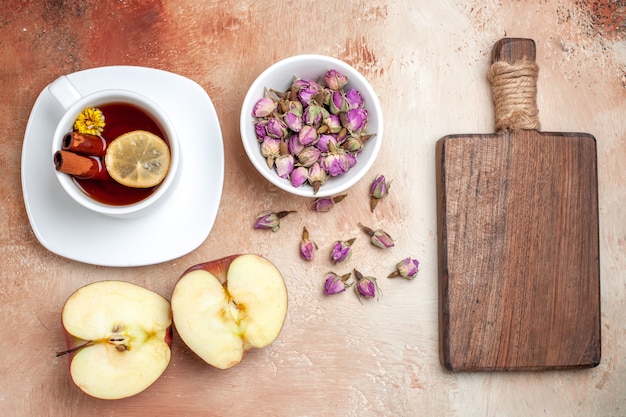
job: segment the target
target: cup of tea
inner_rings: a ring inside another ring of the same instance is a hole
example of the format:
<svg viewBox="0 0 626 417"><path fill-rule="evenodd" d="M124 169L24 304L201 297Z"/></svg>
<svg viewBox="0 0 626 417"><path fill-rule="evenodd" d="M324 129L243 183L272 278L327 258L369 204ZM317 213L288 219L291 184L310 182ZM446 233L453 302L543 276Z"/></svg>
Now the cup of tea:
<svg viewBox="0 0 626 417"><path fill-rule="evenodd" d="M180 161L180 146L174 125L162 109L150 99L133 91L121 89L105 89L83 96L65 75L48 85L48 90L65 112L55 130L52 142L51 165L62 188L75 202L91 211L104 215L123 218L145 215L167 197L176 182ZM125 145L123 151L137 157L137 166L133 167L134 162L110 163L119 154L111 151ZM158 171L159 178L151 182L132 170L144 170L144 168ZM152 147L145 148L147 144L159 144L162 155ZM122 181L117 174L126 175L130 169L129 181ZM150 160L149 152L158 154L160 159ZM115 165L115 174L110 168Z"/></svg>

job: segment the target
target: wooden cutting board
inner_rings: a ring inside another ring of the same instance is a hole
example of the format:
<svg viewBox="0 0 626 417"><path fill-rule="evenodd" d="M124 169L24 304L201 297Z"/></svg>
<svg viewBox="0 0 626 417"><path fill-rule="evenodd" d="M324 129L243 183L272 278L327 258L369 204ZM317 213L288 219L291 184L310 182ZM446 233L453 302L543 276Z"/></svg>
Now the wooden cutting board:
<svg viewBox="0 0 626 417"><path fill-rule="evenodd" d="M501 122L502 100L517 100L518 90L505 88L496 99L496 84L509 83L530 92L536 110L536 76L533 90L532 77L514 75L521 63L535 64L535 44L533 40L507 38L495 43L491 63L504 61L513 66L507 79L492 80L496 110L496 134L449 135L440 139L436 146L440 312L440 361L445 368L456 371L536 370L590 367L598 365L601 355L600 332L600 291L596 138L588 134L540 132L538 128L518 128L515 123ZM524 106L531 119L535 116L532 105ZM521 81L514 78L529 78Z"/></svg>

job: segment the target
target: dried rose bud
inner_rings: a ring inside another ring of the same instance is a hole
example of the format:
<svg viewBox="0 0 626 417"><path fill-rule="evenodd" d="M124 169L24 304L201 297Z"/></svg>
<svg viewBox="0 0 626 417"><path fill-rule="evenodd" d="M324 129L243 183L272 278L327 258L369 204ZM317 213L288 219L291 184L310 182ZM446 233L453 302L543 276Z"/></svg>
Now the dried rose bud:
<svg viewBox="0 0 626 417"><path fill-rule="evenodd" d="M302 239L300 245L300 254L303 259L308 261L312 261L314 259L315 253L318 247L315 243L309 239L309 234L307 229L303 226Z"/></svg>
<svg viewBox="0 0 626 417"><path fill-rule="evenodd" d="M347 77L335 69L330 69L332 70L327 71L324 77L325 85L332 90L339 90L343 88L348 82Z"/></svg>
<svg viewBox="0 0 626 417"><path fill-rule="evenodd" d="M255 133L258 141L261 142L267 137L267 120L263 119L260 119L254 123Z"/></svg>
<svg viewBox="0 0 626 417"><path fill-rule="evenodd" d="M277 139L267 136L260 145L261 153L267 160L268 167L271 169L274 165L274 159L280 155L280 151L281 141Z"/></svg>
<svg viewBox="0 0 626 417"><path fill-rule="evenodd" d="M335 263L339 263L349 259L352 253L351 246L354 242L356 238L353 238L347 241L336 241L331 251L331 256L330 254L331 260Z"/></svg>
<svg viewBox="0 0 626 417"><path fill-rule="evenodd" d="M354 109L363 107L364 103L364 100L361 94L358 90L354 89L349 89L345 94L345 98L348 104L349 109Z"/></svg>
<svg viewBox="0 0 626 417"><path fill-rule="evenodd" d="M419 260L408 257L396 264L396 270L387 277L392 278L401 277L410 280L414 279L418 272L419 268Z"/></svg>
<svg viewBox="0 0 626 417"><path fill-rule="evenodd" d="M291 131L295 132L299 132L302 128L303 123L302 116L293 111L289 111L284 114L283 119L286 125Z"/></svg>
<svg viewBox="0 0 626 417"><path fill-rule="evenodd" d="M342 144L342 148L347 151L349 152L356 153L360 152L362 149L364 144L360 136L354 135L350 135Z"/></svg>
<svg viewBox="0 0 626 417"><path fill-rule="evenodd" d="M321 123L323 114L321 105L316 104L312 103L305 109L302 118L304 123L310 125L315 126Z"/></svg>
<svg viewBox="0 0 626 417"><path fill-rule="evenodd" d="M281 139L287 136L288 132L287 125L283 121L276 117L269 117L267 124L267 132L270 137Z"/></svg>
<svg viewBox="0 0 626 417"><path fill-rule="evenodd" d="M367 124L368 116L368 111L362 108L358 108L356 109L350 109L345 112L340 114L340 118L344 127L350 132L360 132L366 128Z"/></svg>
<svg viewBox="0 0 626 417"><path fill-rule="evenodd" d="M298 134L298 138L301 144L305 146L312 145L316 142L318 138L318 134L315 128L309 125L304 125Z"/></svg>
<svg viewBox="0 0 626 417"><path fill-rule="evenodd" d="M340 132L342 128L341 121L338 115L330 114L323 120L324 125L327 127L327 132L330 133L338 133Z"/></svg>
<svg viewBox="0 0 626 417"><path fill-rule="evenodd" d="M290 178L291 184L295 187L299 187L306 183L308 179L308 174L309 172L307 168L300 166L294 169L291 173Z"/></svg>
<svg viewBox="0 0 626 417"><path fill-rule="evenodd" d="M254 228L259 229L270 229L274 232L278 231L280 227L280 219L285 218L288 214L296 212L294 211L282 211L278 212L270 211L265 211L257 216L255 221Z"/></svg>
<svg viewBox="0 0 626 417"><path fill-rule="evenodd" d="M330 147L330 151L324 156L321 159L322 168L332 177L338 176L346 173L349 169L348 161L344 150L331 145Z"/></svg>
<svg viewBox="0 0 626 417"><path fill-rule="evenodd" d="M304 146L300 142L297 134L295 134L290 136L287 140L288 150L292 155L296 155L301 152L304 148Z"/></svg>
<svg viewBox="0 0 626 417"><path fill-rule="evenodd" d="M358 270L354 269L355 278L356 278L355 292L359 298L359 300L362 298L366 298L370 299L375 298L378 300L382 294L382 292L378 286L376 278L370 276L364 277Z"/></svg>
<svg viewBox="0 0 626 417"><path fill-rule="evenodd" d="M253 108L252 115L255 117L267 117L275 111L277 106L276 102L270 98L264 97L257 101Z"/></svg>
<svg viewBox="0 0 626 417"><path fill-rule="evenodd" d="M349 273L342 276L337 275L333 272L328 272L324 277L325 284L324 285L324 295L331 295L339 293L344 291L353 284L347 282L352 273Z"/></svg>
<svg viewBox="0 0 626 417"><path fill-rule="evenodd" d="M288 178L294 170L294 166L295 162L293 156L289 154L282 154L274 159L274 163L277 175L281 178Z"/></svg>
<svg viewBox="0 0 626 417"><path fill-rule="evenodd" d="M394 242L390 235L381 229L374 230L359 223L359 226L370 236L370 240L372 244L380 248L385 249L390 248L394 246Z"/></svg>
<svg viewBox="0 0 626 417"><path fill-rule="evenodd" d="M320 159L321 151L317 147L313 146L307 146L297 155L299 163L303 166L308 168Z"/></svg>
<svg viewBox="0 0 626 417"><path fill-rule="evenodd" d="M342 201L348 194L345 194L337 196L331 198L327 197L315 199L312 207L314 211L319 212L326 212L332 209L334 205Z"/></svg>
<svg viewBox="0 0 626 417"><path fill-rule="evenodd" d="M357 158L355 154L350 152L346 152L346 159L348 160L348 164L349 168L350 169L355 166L357 162Z"/></svg>
<svg viewBox="0 0 626 417"><path fill-rule="evenodd" d="M321 186L324 185L327 180L326 172L321 166L319 162L316 162L309 168L308 181L314 188L314 194L316 194Z"/></svg>
<svg viewBox="0 0 626 417"><path fill-rule="evenodd" d="M330 106L329 110L331 114L337 115L349 110L348 104L342 91L338 90L339 91L333 91L330 98Z"/></svg>
<svg viewBox="0 0 626 417"><path fill-rule="evenodd" d="M370 187L369 196L370 194L370 208L372 212L373 212L379 201L381 199L387 196L389 192L391 181L386 182L384 175L378 175L374 180Z"/></svg>
<svg viewBox="0 0 626 417"><path fill-rule="evenodd" d="M336 147L337 145L336 140L333 135L327 134L323 134L319 135L318 140L315 144L315 145L320 151L325 153L329 152L331 144Z"/></svg>

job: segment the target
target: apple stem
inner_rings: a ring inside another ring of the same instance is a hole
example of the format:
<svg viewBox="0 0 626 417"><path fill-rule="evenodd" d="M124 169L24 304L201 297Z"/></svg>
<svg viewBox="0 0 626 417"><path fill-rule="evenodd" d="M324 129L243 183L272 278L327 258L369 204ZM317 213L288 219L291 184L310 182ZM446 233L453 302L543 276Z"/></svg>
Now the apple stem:
<svg viewBox="0 0 626 417"><path fill-rule="evenodd" d="M58 357L63 356L63 355L72 353L81 349L89 346L93 344L93 341L87 341L85 343L67 350L59 352L56 353L56 357Z"/></svg>

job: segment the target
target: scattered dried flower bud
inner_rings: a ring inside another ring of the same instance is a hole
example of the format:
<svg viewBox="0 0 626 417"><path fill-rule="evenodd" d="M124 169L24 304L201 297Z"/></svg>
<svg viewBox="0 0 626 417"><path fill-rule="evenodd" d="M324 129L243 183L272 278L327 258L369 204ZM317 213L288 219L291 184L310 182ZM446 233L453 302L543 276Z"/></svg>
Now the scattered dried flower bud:
<svg viewBox="0 0 626 417"><path fill-rule="evenodd" d="M408 257L396 264L396 270L387 277L392 278L401 277L410 280L414 279L418 272L419 268L419 260Z"/></svg>
<svg viewBox="0 0 626 417"><path fill-rule="evenodd" d="M347 195L347 194L337 196L333 197L329 197L319 198L315 199L312 207L314 211L319 212L326 212L332 209L334 205L342 201Z"/></svg>
<svg viewBox="0 0 626 417"><path fill-rule="evenodd" d="M272 211L265 211L257 216L255 221L254 228L259 229L269 229L275 232L279 230L280 226L280 219L285 218L288 214L296 212L294 211L282 211L278 212Z"/></svg>
<svg viewBox="0 0 626 417"><path fill-rule="evenodd" d="M385 249L390 248L394 246L394 242L390 235L381 229L374 230L359 223L359 226L370 236L370 240L372 244L380 248Z"/></svg>
<svg viewBox="0 0 626 417"><path fill-rule="evenodd" d="M302 239L300 245L300 254L302 258L308 261L313 261L315 253L318 247L314 242L309 239L309 234L307 228L303 227Z"/></svg>
<svg viewBox="0 0 626 417"><path fill-rule="evenodd" d="M356 238L353 238L347 241L336 241L331 251L331 256L330 254L331 260L335 263L339 263L345 261L350 258L352 253L351 246L354 242Z"/></svg>
<svg viewBox="0 0 626 417"><path fill-rule="evenodd" d="M333 272L330 272L324 275L324 295L331 295L339 293L344 291L353 284L347 282L352 273L350 273L341 276L338 275Z"/></svg>
<svg viewBox="0 0 626 417"><path fill-rule="evenodd" d="M370 276L364 277L358 270L354 269L355 279L356 279L355 292L359 298L359 302L361 298L366 298L370 299L375 298L378 300L382 294L382 292L378 286L376 278Z"/></svg>
<svg viewBox="0 0 626 417"><path fill-rule="evenodd" d="M391 183L392 181L386 182L384 175L378 175L371 184L369 193L370 197L370 208L372 212L373 212L379 201L388 195Z"/></svg>

